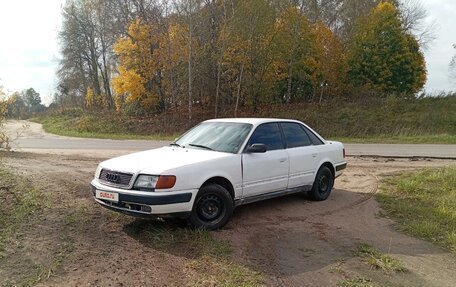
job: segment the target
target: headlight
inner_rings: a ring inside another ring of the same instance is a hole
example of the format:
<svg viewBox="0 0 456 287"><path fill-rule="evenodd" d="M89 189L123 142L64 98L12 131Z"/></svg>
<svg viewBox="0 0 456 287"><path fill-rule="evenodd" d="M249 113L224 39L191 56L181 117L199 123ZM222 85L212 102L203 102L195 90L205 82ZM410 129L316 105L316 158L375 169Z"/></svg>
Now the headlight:
<svg viewBox="0 0 456 287"><path fill-rule="evenodd" d="M154 175L139 175L136 180L134 185L134 189L144 190L163 189L168 189L174 187L176 181L176 177L172 175L162 175L158 176Z"/></svg>
<svg viewBox="0 0 456 287"><path fill-rule="evenodd" d="M158 176L150 175L139 175L136 180L134 186L135 189L154 189L158 179Z"/></svg>

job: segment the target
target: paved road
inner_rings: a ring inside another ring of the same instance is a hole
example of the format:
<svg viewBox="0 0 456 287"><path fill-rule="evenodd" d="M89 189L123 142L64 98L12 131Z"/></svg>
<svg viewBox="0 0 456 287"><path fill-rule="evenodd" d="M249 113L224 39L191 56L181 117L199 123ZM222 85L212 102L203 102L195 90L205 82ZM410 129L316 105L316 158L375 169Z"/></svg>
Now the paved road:
<svg viewBox="0 0 456 287"><path fill-rule="evenodd" d="M40 124L33 123L25 121L10 121L3 127L6 132L13 140L12 146L14 150L19 150L33 152L67 154L81 154L107 157L137 151L160 147L169 144L169 141L129 140L84 139L59 136L45 133ZM406 144L345 144L347 155L381 156L404 157L425 157L448 158L456 158L456 145Z"/></svg>

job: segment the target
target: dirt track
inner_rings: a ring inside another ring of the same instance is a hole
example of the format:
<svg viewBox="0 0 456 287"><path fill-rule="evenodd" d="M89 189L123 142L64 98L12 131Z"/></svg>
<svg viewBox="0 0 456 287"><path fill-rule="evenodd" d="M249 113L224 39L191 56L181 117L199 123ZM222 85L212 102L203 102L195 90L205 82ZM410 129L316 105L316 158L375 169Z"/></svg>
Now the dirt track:
<svg viewBox="0 0 456 287"><path fill-rule="evenodd" d="M335 190L328 200L323 202L311 202L299 194L243 206L237 209L232 220L223 230L214 232L215 237L229 242L234 251L233 261L263 274L267 286L336 286L341 280L359 276L369 278L383 286L456 286L456 257L444 250L429 243L403 234L394 228L394 222L379 215L380 210L373 196L377 189L379 180L401 170L455 164L456 161L359 158L350 157L348 161L349 167L344 175L337 180ZM6 278L17 280L34 271L39 266L54 266L40 283L44 286L129 286L133 285L154 286L181 286L186 283L189 275L187 266L193 255L191 251L180 243L167 248L146 239L142 229L152 225L161 225L171 231L179 225L173 221L144 221L113 213L96 205L91 197L88 186L99 159L69 156L43 155L20 153L2 153L3 162L10 169L26 177L35 185L46 192L49 202L48 207L16 235L18 244L10 246L4 258L0 259L0 286ZM353 254L358 243L368 243L401 260L409 272L386 274L382 271L372 270L360 259Z"/></svg>

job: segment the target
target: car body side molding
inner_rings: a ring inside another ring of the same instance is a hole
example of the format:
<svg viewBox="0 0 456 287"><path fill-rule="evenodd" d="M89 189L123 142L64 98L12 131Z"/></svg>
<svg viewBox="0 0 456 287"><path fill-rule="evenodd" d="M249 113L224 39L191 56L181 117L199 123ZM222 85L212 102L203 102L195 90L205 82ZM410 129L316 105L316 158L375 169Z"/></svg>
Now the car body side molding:
<svg viewBox="0 0 456 287"><path fill-rule="evenodd" d="M276 191L264 194L257 195L244 198L235 200L235 205L236 207L242 205L255 202L269 199L295 193L308 191L312 189L312 185L306 185L304 186L294 187L294 188Z"/></svg>

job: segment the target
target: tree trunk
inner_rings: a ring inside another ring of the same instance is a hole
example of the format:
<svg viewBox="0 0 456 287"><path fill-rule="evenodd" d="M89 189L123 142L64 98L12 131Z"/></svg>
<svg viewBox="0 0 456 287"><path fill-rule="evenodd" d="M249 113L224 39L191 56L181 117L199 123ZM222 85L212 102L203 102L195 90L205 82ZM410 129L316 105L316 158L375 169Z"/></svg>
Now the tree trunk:
<svg viewBox="0 0 456 287"><path fill-rule="evenodd" d="M234 117L237 117L237 115L239 104L241 88L243 72L244 68L244 63L241 67L239 78L237 90L236 102L235 106Z"/></svg>
<svg viewBox="0 0 456 287"><path fill-rule="evenodd" d="M97 97L101 94L101 90L99 80L98 67L98 63L95 49L96 50L95 46L94 39L91 39L90 48L90 62L92 70L92 82L94 93Z"/></svg>
<svg viewBox="0 0 456 287"><path fill-rule="evenodd" d="M217 118L218 116L218 104L219 100L220 86L221 70L221 66L220 61L217 66L217 83L216 87L215 104L215 113L214 117Z"/></svg>
<svg viewBox="0 0 456 287"><path fill-rule="evenodd" d="M189 6L188 16L189 18L189 29L188 50L188 106L189 120L192 120L192 28L193 30L192 23L192 0L189 0L188 4Z"/></svg>
<svg viewBox="0 0 456 287"><path fill-rule="evenodd" d="M103 77L104 84L104 88L108 102L109 107L112 108L114 105L114 103L110 85L110 80L108 71L108 67L106 57L107 49L103 38L101 39L102 51L103 69L101 70Z"/></svg>
<svg viewBox="0 0 456 287"><path fill-rule="evenodd" d="M288 78L287 85L286 104L290 103L291 99L292 83L292 71L293 71L292 67L292 63L290 63L289 66Z"/></svg>

